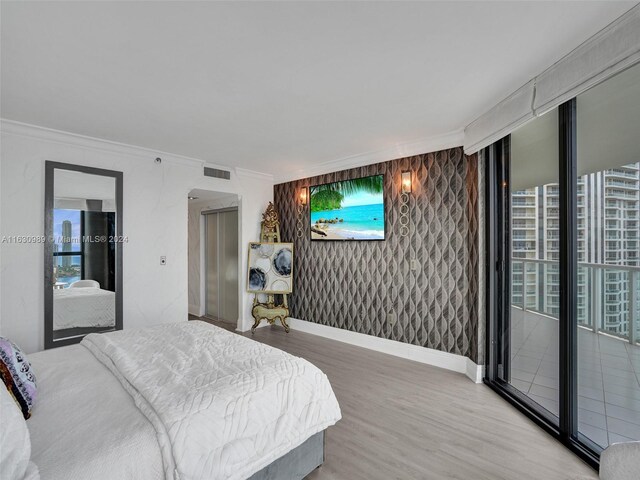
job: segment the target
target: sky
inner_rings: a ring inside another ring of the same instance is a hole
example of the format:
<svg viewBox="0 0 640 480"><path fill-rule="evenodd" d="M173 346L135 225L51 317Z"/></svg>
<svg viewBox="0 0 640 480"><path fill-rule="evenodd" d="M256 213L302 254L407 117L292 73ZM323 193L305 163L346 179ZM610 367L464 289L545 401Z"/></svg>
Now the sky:
<svg viewBox="0 0 640 480"><path fill-rule="evenodd" d="M372 194L367 192L358 192L357 194L345 197L342 203L342 208L347 207L364 205L379 204L383 203L383 193Z"/></svg>

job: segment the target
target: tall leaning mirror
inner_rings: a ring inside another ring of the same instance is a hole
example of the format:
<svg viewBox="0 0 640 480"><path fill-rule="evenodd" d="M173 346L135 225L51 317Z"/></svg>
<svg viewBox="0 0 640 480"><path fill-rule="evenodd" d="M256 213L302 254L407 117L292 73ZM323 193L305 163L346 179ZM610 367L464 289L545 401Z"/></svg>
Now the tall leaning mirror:
<svg viewBox="0 0 640 480"><path fill-rule="evenodd" d="M48 161L45 167L45 230L44 275L45 349L77 343L88 333L104 332L122 329L122 244L125 239L122 234L122 172Z"/></svg>

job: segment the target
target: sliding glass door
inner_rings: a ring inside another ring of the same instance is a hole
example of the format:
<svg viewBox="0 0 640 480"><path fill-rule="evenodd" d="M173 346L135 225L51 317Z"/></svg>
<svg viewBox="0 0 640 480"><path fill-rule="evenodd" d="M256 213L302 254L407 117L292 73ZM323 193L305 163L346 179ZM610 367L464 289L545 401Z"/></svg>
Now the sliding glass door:
<svg viewBox="0 0 640 480"><path fill-rule="evenodd" d="M510 262L511 299L504 313L510 316L509 324L510 368L509 384L535 402L556 425L559 409L558 319L559 315L559 236L558 141L558 110L556 109L531 121L513 133L510 139L510 178L503 183L508 195L509 229L510 239L505 245L505 255Z"/></svg>
<svg viewBox="0 0 640 480"><path fill-rule="evenodd" d="M640 334L640 218L640 66L636 66L577 96L577 173L578 177L576 197L578 243L577 250L578 263L577 366L578 389L577 408L579 434L603 448L613 443L640 439Z"/></svg>
<svg viewBox="0 0 640 480"><path fill-rule="evenodd" d="M487 383L588 461L596 465L601 450L613 442L640 440L640 147L640 66L633 67L556 108L530 121L483 152L487 170L488 309L488 348Z"/></svg>

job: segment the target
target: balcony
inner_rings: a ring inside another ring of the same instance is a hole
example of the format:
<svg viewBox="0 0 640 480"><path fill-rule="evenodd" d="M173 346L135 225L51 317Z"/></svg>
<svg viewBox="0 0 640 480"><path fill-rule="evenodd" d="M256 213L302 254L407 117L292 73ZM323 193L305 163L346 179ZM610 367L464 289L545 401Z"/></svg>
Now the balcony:
<svg viewBox="0 0 640 480"><path fill-rule="evenodd" d="M596 333L602 333L624 339L634 344L640 340L640 266L630 266L587 263L579 262L578 267L578 276L582 294L585 295L588 307L585 315L579 318L580 325L591 329ZM541 291L546 292L546 297L557 297L559 284L547 282L552 278L558 278L558 265L557 261L532 259L512 258L512 269L517 272L525 272L529 277L538 275L543 283ZM620 321L612 328L610 324L605 326L605 315L612 313L620 315L624 320ZM607 295L618 294L624 299L622 313L618 302L614 308L607 300ZM540 298L539 307L532 309L538 313L554 316L544 307L549 304L549 298ZM583 297L578 301L586 301Z"/></svg>
<svg viewBox="0 0 640 480"><path fill-rule="evenodd" d="M636 193L627 193L626 191L616 190L610 189L612 190L607 191L605 195L611 198L615 198L627 200L637 200L637 197L638 198Z"/></svg>
<svg viewBox="0 0 640 480"><path fill-rule="evenodd" d="M535 188L533 189L516 191L512 192L513 197L514 196L525 197L534 197L536 196L536 192Z"/></svg>
<svg viewBox="0 0 640 480"><path fill-rule="evenodd" d="M638 187L637 182L631 181L627 182L610 179L607 179L605 185L608 186L620 188L625 189L629 189L633 191L637 191Z"/></svg>
<svg viewBox="0 0 640 480"><path fill-rule="evenodd" d="M607 177L615 177L629 179L638 179L637 170L629 169L631 170L615 169L605 171Z"/></svg>
<svg viewBox="0 0 640 480"><path fill-rule="evenodd" d="M512 199L512 206L517 207L526 207L535 208L536 204L535 202L535 198L521 197L517 197Z"/></svg>
<svg viewBox="0 0 640 480"><path fill-rule="evenodd" d="M534 209L526 209L522 207L517 207L512 209L512 218L515 219L524 219L522 218L530 219L534 219L537 217Z"/></svg>
<svg viewBox="0 0 640 480"><path fill-rule="evenodd" d="M523 252L521 251L529 252L527 251L535 252L536 248L536 243L534 242L524 241L518 240L514 240L513 245L512 247L513 251L518 251Z"/></svg>
<svg viewBox="0 0 640 480"><path fill-rule="evenodd" d="M640 267L579 263L578 276L582 280L578 295L578 415L579 431L603 447L615 442L640 440L640 301ZM559 307L558 284L558 263L546 260L526 259L512 259L513 267L538 276L540 280L539 296L532 302L529 298L524 305L522 295L512 297L510 346L511 360L511 384L553 414L558 416L558 317ZM522 289L514 276L514 288Z"/></svg>
<svg viewBox="0 0 640 480"><path fill-rule="evenodd" d="M537 240L535 236L536 235L531 234L527 235L525 231L524 235L523 233L514 233L512 236L512 240L526 241L530 241L534 242Z"/></svg>
<svg viewBox="0 0 640 480"><path fill-rule="evenodd" d="M590 328L578 327L578 430L603 448L612 443L640 439L640 347L607 335L594 333ZM513 306L511 310L511 384L557 417L559 410L558 334L560 326L555 318Z"/></svg>
<svg viewBox="0 0 640 480"><path fill-rule="evenodd" d="M537 226L536 226L535 222L527 223L520 223L514 220L512 224L513 231L514 230L537 230Z"/></svg>

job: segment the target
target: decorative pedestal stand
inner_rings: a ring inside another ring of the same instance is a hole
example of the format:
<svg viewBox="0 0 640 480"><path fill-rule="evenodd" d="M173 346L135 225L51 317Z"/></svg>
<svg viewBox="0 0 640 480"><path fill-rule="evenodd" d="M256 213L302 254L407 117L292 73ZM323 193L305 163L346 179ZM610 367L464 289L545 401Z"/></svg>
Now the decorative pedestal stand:
<svg viewBox="0 0 640 480"><path fill-rule="evenodd" d="M282 303L277 303L275 294L267 294L267 299L266 303L259 302L258 298L258 294L256 294L253 301L252 315L254 319L254 323L251 329L253 334L259 325L263 319L272 325L275 323L279 319L287 334L291 330L285 319L289 316L289 311L286 294L282 294ZM261 230L260 241L280 243L280 233L279 218L272 202L269 202L267 209L263 214L263 218L261 224Z"/></svg>

